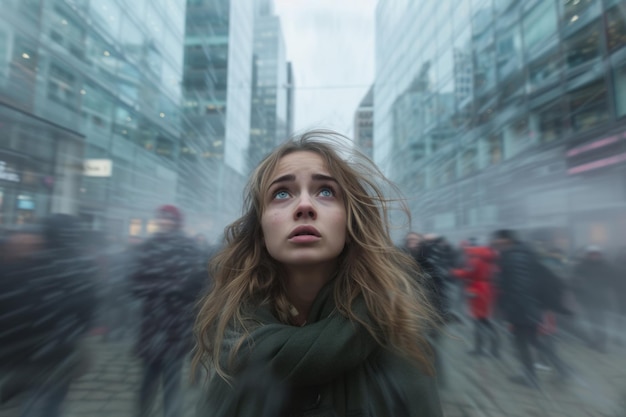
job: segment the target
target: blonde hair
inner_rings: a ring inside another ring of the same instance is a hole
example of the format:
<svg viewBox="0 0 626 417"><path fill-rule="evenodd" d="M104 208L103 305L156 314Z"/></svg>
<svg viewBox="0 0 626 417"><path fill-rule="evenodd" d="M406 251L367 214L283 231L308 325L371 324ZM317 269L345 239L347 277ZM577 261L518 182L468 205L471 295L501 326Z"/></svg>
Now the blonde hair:
<svg viewBox="0 0 626 417"><path fill-rule="evenodd" d="M225 246L216 256L211 265L215 285L212 291L201 301L195 329L197 342L193 365L213 366L222 377L228 379L229 375L219 358L226 332L232 326L242 330L244 334L229 354L232 360L246 337L246 321L251 318L245 313L259 304L269 303L280 321L288 324L290 320L289 306L282 277L280 264L271 257L264 246L261 225L265 195L277 165L283 156L300 151L314 152L322 157L331 176L335 178L342 192L347 216L346 246L340 256L333 291L334 301L339 312L352 320L363 324L381 346L389 347L415 360L423 369L430 370L430 352L426 338L428 331L434 323L435 315L427 299L425 290L418 282L420 275L413 259L395 246L390 235L389 210L391 204L398 202L408 217L409 213L403 201L386 199L382 192L384 184L389 191L399 192L384 176L367 157L340 144L341 135L331 131L317 130L307 132L281 145L262 161L251 176L246 189L243 215L225 229ZM360 319L352 310L352 302L360 295L364 298L373 325ZM342 148L351 155L348 160L341 157L340 152Z"/></svg>

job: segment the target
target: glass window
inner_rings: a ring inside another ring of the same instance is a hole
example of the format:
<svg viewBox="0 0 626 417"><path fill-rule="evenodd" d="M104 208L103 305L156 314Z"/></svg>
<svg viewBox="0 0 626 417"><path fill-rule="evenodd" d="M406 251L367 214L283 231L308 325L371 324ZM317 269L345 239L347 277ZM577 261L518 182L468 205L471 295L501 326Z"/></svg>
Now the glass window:
<svg viewBox="0 0 626 417"><path fill-rule="evenodd" d="M600 31L598 23L594 23L577 32L577 34L565 40L566 57L566 61L569 68L573 68L586 63L600 56Z"/></svg>
<svg viewBox="0 0 626 417"><path fill-rule="evenodd" d="M13 63L19 63L20 71L34 74L37 68L38 60L37 45L32 40L19 36L17 36L13 50ZM27 74L19 74L23 76Z"/></svg>
<svg viewBox="0 0 626 417"><path fill-rule="evenodd" d="M550 0L544 0L539 2L534 8L525 14L523 21L524 42L527 50L531 50L541 42L555 35L557 31L557 12L554 1Z"/></svg>
<svg viewBox="0 0 626 417"><path fill-rule="evenodd" d="M56 5L49 13L49 34L51 39L62 46L77 58L84 59L85 53L84 41L85 31L85 26L80 23Z"/></svg>
<svg viewBox="0 0 626 417"><path fill-rule="evenodd" d="M163 21L159 14L155 9L157 6L153 4L148 3L146 10L146 19L145 23L149 31L150 35L153 39L155 43L160 45L163 33L164 25Z"/></svg>
<svg viewBox="0 0 626 417"><path fill-rule="evenodd" d="M173 140L160 136L157 138L155 150L157 154L166 158L170 159L174 157L175 147Z"/></svg>
<svg viewBox="0 0 626 417"><path fill-rule="evenodd" d="M613 51L626 45L626 9L622 6L616 6L606 12L607 26L607 40L609 51Z"/></svg>
<svg viewBox="0 0 626 417"><path fill-rule="evenodd" d="M513 24L512 26L498 34L497 47L497 61L498 75L500 79L505 77L520 67L522 63L522 59L521 30L519 24Z"/></svg>
<svg viewBox="0 0 626 417"><path fill-rule="evenodd" d="M456 176L456 164L454 158L442 164L437 168L435 168L436 172L434 176L434 185L437 186L444 185L455 180Z"/></svg>
<svg viewBox="0 0 626 417"><path fill-rule="evenodd" d="M436 63L436 70L438 83L438 87L442 87L445 85L451 85L449 83L452 78L453 74L454 59L453 58L453 51L449 48L449 44L444 50L444 47L441 55L437 58ZM437 88L437 90L441 91L441 88Z"/></svg>
<svg viewBox="0 0 626 417"><path fill-rule="evenodd" d="M475 52L474 59L475 59L474 72L474 90L478 93L482 92L494 86L496 78L495 63L495 55L493 47L491 47L485 50Z"/></svg>
<svg viewBox="0 0 626 417"><path fill-rule="evenodd" d="M462 173L465 177L465 175L469 175L477 171L478 166L477 161L477 152L475 148L466 150L464 153L463 151L461 163L462 163Z"/></svg>
<svg viewBox="0 0 626 417"><path fill-rule="evenodd" d="M0 31L0 85L3 85L8 75L9 59L9 38L6 32Z"/></svg>
<svg viewBox="0 0 626 417"><path fill-rule="evenodd" d="M49 99L62 105L70 109L75 109L78 107L77 96L77 80L74 74L73 74L64 68L54 63L51 63L48 76L48 90L47 95Z"/></svg>
<svg viewBox="0 0 626 417"><path fill-rule="evenodd" d="M123 13L115 0L98 0L98 2L93 2L90 8L90 11L94 20L99 22L99 26L104 28L107 34L113 37L123 43L123 39L120 39L120 20Z"/></svg>
<svg viewBox="0 0 626 417"><path fill-rule="evenodd" d="M93 32L90 32L87 38L87 55L89 63L95 66L99 70L109 75L115 70L117 63L115 55L116 55L115 50L112 45L105 41Z"/></svg>
<svg viewBox="0 0 626 417"><path fill-rule="evenodd" d="M166 28L164 34L162 51L164 52L164 55L168 57L168 60L174 68L178 68L179 71L182 71L183 64L184 38L180 35L178 35L171 31Z"/></svg>
<svg viewBox="0 0 626 417"><path fill-rule="evenodd" d="M496 13L500 13L506 11L509 7L509 6L515 2L514 0L494 0L494 9Z"/></svg>
<svg viewBox="0 0 626 417"><path fill-rule="evenodd" d="M564 131L564 120L563 115L565 114L561 101L552 102L532 112L531 119L531 124L533 132L537 132L538 139L540 143L549 143L560 139Z"/></svg>
<svg viewBox="0 0 626 417"><path fill-rule="evenodd" d="M114 131L115 133L132 141L135 141L136 134L139 117L130 109L122 106L118 106L115 110L115 118Z"/></svg>
<svg viewBox="0 0 626 417"><path fill-rule="evenodd" d="M122 0L121 3L125 11L124 15L131 15L135 20L140 22L143 21L145 8L148 2L141 0L140 1L134 0Z"/></svg>
<svg viewBox="0 0 626 417"><path fill-rule="evenodd" d="M94 84L88 83L81 91L83 98L83 115L85 118L88 126L99 129L110 129L113 116L114 99L111 95Z"/></svg>
<svg viewBox="0 0 626 417"><path fill-rule="evenodd" d="M137 138L137 144L143 148L149 151L153 151L155 147L155 144L159 130L157 127L146 120L143 120L139 125Z"/></svg>
<svg viewBox="0 0 626 417"><path fill-rule="evenodd" d="M607 103L607 94L605 82L598 82L576 90L569 95L570 99L570 113L572 129L576 132L583 132L609 120L609 113Z"/></svg>
<svg viewBox="0 0 626 417"><path fill-rule="evenodd" d="M522 74L518 74L511 77L502 83L499 88L500 95L502 102L507 102L514 99L519 98L525 94L525 78Z"/></svg>
<svg viewBox="0 0 626 417"><path fill-rule="evenodd" d="M39 10L40 12L42 0L22 0L15 3L20 5L20 12L26 17L34 21L38 21L40 17Z"/></svg>
<svg viewBox="0 0 626 417"><path fill-rule="evenodd" d="M470 27L470 18L471 14L469 1L462 1L455 4L451 11L453 24L454 33L457 34L464 32Z"/></svg>
<svg viewBox="0 0 626 417"><path fill-rule="evenodd" d="M506 158L511 158L528 147L532 144L531 136L529 126L529 122L527 117L522 117L506 125L503 132L504 147Z"/></svg>
<svg viewBox="0 0 626 417"><path fill-rule="evenodd" d="M468 27L466 30L458 35L454 41L453 58L453 74L456 105L457 111L466 105L473 93L473 66L471 48L471 34Z"/></svg>
<svg viewBox="0 0 626 417"><path fill-rule="evenodd" d="M617 117L623 117L626 113L626 63L621 66L622 67L614 69L614 87L615 101L616 111Z"/></svg>
<svg viewBox="0 0 626 417"><path fill-rule="evenodd" d="M123 50L126 56L138 61L143 57L141 52L144 44L144 34L130 17L124 14L121 19L121 30L125 37L124 41L119 45Z"/></svg>
<svg viewBox="0 0 626 417"><path fill-rule="evenodd" d="M163 62L163 58L160 53L154 45L150 45L145 52L146 56L145 56L147 67L157 78L160 78L162 71Z"/></svg>
<svg viewBox="0 0 626 417"><path fill-rule="evenodd" d="M558 48L547 53L536 61L529 64L529 79L530 83L533 88L538 88L552 81L557 81L559 70L562 66L561 55Z"/></svg>
<svg viewBox="0 0 626 417"><path fill-rule="evenodd" d="M563 20L567 29L574 28L578 25L583 25L588 22L592 15L599 12L600 0L567 0L563 2Z"/></svg>

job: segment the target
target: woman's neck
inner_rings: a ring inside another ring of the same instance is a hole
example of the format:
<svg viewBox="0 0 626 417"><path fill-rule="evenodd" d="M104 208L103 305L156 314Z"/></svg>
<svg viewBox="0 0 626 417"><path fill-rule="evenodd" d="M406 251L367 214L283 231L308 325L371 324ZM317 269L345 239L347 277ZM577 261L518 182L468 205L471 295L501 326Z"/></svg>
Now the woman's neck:
<svg viewBox="0 0 626 417"><path fill-rule="evenodd" d="M332 277L332 271L327 268L311 268L307 270L295 270L288 268L287 273L286 287L288 299L297 311L291 313L295 315L294 322L302 324L306 321L312 305L320 290Z"/></svg>

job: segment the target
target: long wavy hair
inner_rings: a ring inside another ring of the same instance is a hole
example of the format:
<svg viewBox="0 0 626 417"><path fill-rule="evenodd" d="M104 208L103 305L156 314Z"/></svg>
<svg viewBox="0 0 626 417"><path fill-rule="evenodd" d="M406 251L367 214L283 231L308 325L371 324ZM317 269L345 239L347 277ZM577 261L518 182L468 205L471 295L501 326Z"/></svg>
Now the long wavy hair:
<svg viewBox="0 0 626 417"><path fill-rule="evenodd" d="M243 215L225 229L225 245L212 261L211 270L214 281L214 289L200 301L200 309L195 326L196 346L193 364L194 368L201 364L212 367L225 379L231 378L220 360L222 347L227 330L233 326L244 331L240 341L233 346L229 358L233 358L247 336L246 324L250 308L268 302L277 318L286 324L290 323L289 302L287 298L281 265L270 256L264 245L261 218L264 211L264 199L277 166L282 157L295 152L306 151L320 155L342 191L347 217L346 245L339 257L333 291L333 295L337 310L351 320L363 324L380 345L390 348L413 359L423 370L432 371L430 350L426 338L428 331L435 322L435 314L428 301L427 291L421 284L419 269L411 257L395 246L391 238L389 213L392 206L399 207L410 218L409 212L403 200L386 198L382 190L399 194L398 190L375 166L368 158L344 144L346 139L334 131L317 130L307 132L281 145L262 161L251 176L246 189ZM365 322L352 311L352 303L358 295L364 297L372 323Z"/></svg>

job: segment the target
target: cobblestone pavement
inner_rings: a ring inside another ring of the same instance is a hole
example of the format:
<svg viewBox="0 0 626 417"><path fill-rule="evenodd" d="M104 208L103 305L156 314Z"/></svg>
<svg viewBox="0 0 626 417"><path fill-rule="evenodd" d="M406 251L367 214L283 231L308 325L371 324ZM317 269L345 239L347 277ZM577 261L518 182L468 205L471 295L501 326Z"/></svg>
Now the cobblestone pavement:
<svg viewBox="0 0 626 417"><path fill-rule="evenodd" d="M589 350L578 342L560 340L559 353L576 371L575 376L565 384L558 383L553 372L539 372L542 390L534 390L513 384L508 379L518 368L510 343L505 343L503 359L483 358L474 358L467 355L469 330L465 325L455 325L448 328L442 345L446 385L441 391L446 417L516 417L520 416L547 417L626 417L626 348L612 346L609 353L602 354ZM67 417L129 417L135 415L135 406L140 377L139 363L132 356L130 342L122 343L105 342L99 335L89 340L95 356L90 372L74 382L65 405L65 412ZM195 403L200 392L198 388L187 387L185 391L185 417L194 415ZM0 410L0 417L12 417L17 415L17 408L9 404Z"/></svg>

